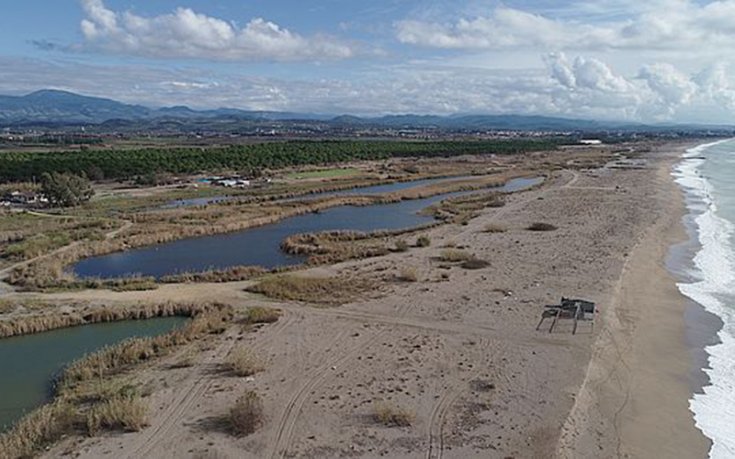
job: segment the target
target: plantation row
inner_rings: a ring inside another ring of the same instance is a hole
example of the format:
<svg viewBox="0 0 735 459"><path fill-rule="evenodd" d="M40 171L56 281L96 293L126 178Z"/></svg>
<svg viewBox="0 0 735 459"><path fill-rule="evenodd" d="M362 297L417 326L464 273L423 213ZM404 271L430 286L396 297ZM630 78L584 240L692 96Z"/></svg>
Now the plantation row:
<svg viewBox="0 0 735 459"><path fill-rule="evenodd" d="M156 172L182 174L228 170L278 169L291 166L310 165L323 165L356 160L376 160L397 157L416 156L425 157L491 153L508 154L553 149L558 145L556 140L498 140L490 141L393 142L389 141L298 141L212 148L181 148L165 149L151 148L132 150L92 150L68 152L13 152L0 154L0 181L25 181L40 177L44 173L57 172L86 173L93 178L126 179Z"/></svg>

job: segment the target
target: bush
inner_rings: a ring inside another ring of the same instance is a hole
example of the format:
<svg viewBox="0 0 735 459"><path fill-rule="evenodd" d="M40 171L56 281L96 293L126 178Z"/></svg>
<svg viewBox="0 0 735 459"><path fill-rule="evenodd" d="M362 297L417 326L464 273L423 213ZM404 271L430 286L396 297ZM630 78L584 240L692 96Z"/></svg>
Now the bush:
<svg viewBox="0 0 735 459"><path fill-rule="evenodd" d="M413 267L406 267L402 268L398 277L399 280L407 282L416 282L418 279L417 270Z"/></svg>
<svg viewBox="0 0 735 459"><path fill-rule="evenodd" d="M410 426L413 422L414 418L413 414L401 408L389 404L385 402L380 402L375 404L374 409L373 416L376 422L388 427L401 427Z"/></svg>
<svg viewBox="0 0 735 459"><path fill-rule="evenodd" d="M429 237L427 236L421 236L417 239L416 243L416 247L428 247L431 245L431 241Z"/></svg>
<svg viewBox="0 0 735 459"><path fill-rule="evenodd" d="M491 223L491 224L486 225L484 229L484 232L489 233L502 233L507 231L507 227L503 225L495 223Z"/></svg>
<svg viewBox="0 0 735 459"><path fill-rule="evenodd" d="M442 251L439 257L441 261L450 262L461 262L469 260L473 258L470 254L462 250L454 249L447 249Z"/></svg>
<svg viewBox="0 0 735 459"><path fill-rule="evenodd" d="M398 252L405 252L409 250L409 246L407 242L403 240L397 240L395 244L395 251Z"/></svg>
<svg viewBox="0 0 735 459"><path fill-rule="evenodd" d="M536 222L527 227L528 230L533 231L553 231L557 230L557 227L553 225L548 223Z"/></svg>
<svg viewBox="0 0 735 459"><path fill-rule="evenodd" d="M233 433L239 436L245 436L254 433L262 423L263 419L263 407L262 402L258 394L253 391L248 391L236 401L234 406L230 410L228 419Z"/></svg>
<svg viewBox="0 0 735 459"><path fill-rule="evenodd" d="M279 320L281 313L279 310L265 307L251 307L245 312L244 322L249 325L254 324L273 323Z"/></svg>
<svg viewBox="0 0 735 459"><path fill-rule="evenodd" d="M226 365L229 370L236 375L244 377L251 376L259 372L264 370L263 364L249 351L243 348L232 351L226 360Z"/></svg>
<svg viewBox="0 0 735 459"><path fill-rule="evenodd" d="M139 396L135 396L114 398L95 405L87 412L86 423L87 429L90 436L94 435L103 428L110 430L121 430L129 432L141 431L147 424L147 406Z"/></svg>

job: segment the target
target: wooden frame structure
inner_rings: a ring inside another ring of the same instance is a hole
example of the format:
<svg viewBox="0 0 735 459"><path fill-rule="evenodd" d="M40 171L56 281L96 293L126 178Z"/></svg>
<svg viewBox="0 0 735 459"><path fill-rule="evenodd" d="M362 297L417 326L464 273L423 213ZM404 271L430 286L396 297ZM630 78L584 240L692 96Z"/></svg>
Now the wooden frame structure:
<svg viewBox="0 0 735 459"><path fill-rule="evenodd" d="M560 305L547 305L541 316L541 318L536 328L537 332L539 330L546 319L553 319L548 331L551 334L560 319L574 320L572 334L576 334L579 320L590 321L593 331L596 311L596 304L589 301L577 299L571 299L562 297Z"/></svg>

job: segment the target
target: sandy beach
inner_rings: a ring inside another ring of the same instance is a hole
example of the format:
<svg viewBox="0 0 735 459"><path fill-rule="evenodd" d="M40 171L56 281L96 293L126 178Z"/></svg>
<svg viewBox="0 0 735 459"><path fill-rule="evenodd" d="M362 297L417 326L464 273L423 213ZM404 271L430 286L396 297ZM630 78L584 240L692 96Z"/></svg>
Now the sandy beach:
<svg viewBox="0 0 735 459"><path fill-rule="evenodd" d="M670 245L684 238L682 194L670 178L670 168L683 146L665 146L645 156L648 165L643 169L565 170L555 172L543 187L511 196L503 208L489 208L466 225L447 225L427 231L432 246L384 256L303 271L304 276L339 275L376 281L377 288L338 308L273 301L243 291L250 283L170 285L155 291L115 293L100 291L46 295L50 298L112 302L151 301L159 298L220 300L240 307L262 305L280 308L284 314L278 322L249 332L234 328L202 348L193 367L172 369L176 355L151 365L137 378L150 394L150 426L140 432L85 439L69 439L47 453L52 458L72 451L78 457L236 458L295 457L331 458L354 457L456 458L519 457L706 457L709 442L695 427L687 405L690 396L692 361L685 339L684 302L664 264ZM544 305L557 303L562 296L588 299L600 305L594 331L587 322L572 336L571 323L561 322L552 333L535 329ZM219 421L238 395L249 388L262 394L267 420L257 433L241 439L228 434ZM252 378L236 378L216 370L231 350L244 345L266 361L266 370ZM377 403L388 403L412 414L411 426L385 428L371 418ZM491 263L487 268L472 271L437 259L446 246L457 247ZM417 282L396 282L399 271L407 266L416 270ZM558 226L556 231L536 232L525 229L536 221Z"/></svg>

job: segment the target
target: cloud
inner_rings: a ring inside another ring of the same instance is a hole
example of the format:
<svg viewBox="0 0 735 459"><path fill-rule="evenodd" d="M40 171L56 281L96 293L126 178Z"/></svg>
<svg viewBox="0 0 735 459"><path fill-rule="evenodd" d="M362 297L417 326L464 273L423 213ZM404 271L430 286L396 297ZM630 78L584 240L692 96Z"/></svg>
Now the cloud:
<svg viewBox="0 0 735 459"><path fill-rule="evenodd" d="M651 121L697 121L703 113L716 113L720 118L711 117L707 121L729 122L735 103L735 89L730 84L726 69L723 65L708 67L692 75L685 74L672 66L660 64L646 66L628 75L620 73L613 67L599 59L581 56L571 58L562 53L553 53L545 58L546 70L495 71L410 64L372 68L344 78L306 79L281 79L217 73L214 69L181 68L165 69L140 64L120 66L82 64L70 61L54 62L25 59L0 58L0 67L6 70L0 82L0 93L56 88L152 106L188 105L194 108L228 107L259 110L275 110L342 114L374 115L390 113L506 113L548 115L609 120Z"/></svg>
<svg viewBox="0 0 735 459"><path fill-rule="evenodd" d="M580 50L635 49L700 51L707 46L725 46L735 41L735 0L720 0L701 5L690 0L650 0L633 7L625 1L626 16L620 17L620 2L602 2L597 9L597 15L603 19L592 19L588 16L569 17L565 15L553 17L519 9L502 6L494 9L489 14L459 19L452 23L410 19L397 22L395 26L397 38L401 43L445 49L498 50L518 48L528 48L552 50ZM605 11L618 14L605 15Z"/></svg>
<svg viewBox="0 0 735 459"><path fill-rule="evenodd" d="M224 20L197 13L190 8L178 8L171 13L153 17L143 17L130 12L118 12L108 9L102 0L80 0L86 17L81 21L81 30L85 40L80 49L157 58L186 58L231 61L269 60L280 61L344 59L354 55L353 47L331 37L318 35L305 37L262 18L254 18L243 27L238 27Z"/></svg>

